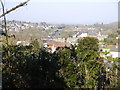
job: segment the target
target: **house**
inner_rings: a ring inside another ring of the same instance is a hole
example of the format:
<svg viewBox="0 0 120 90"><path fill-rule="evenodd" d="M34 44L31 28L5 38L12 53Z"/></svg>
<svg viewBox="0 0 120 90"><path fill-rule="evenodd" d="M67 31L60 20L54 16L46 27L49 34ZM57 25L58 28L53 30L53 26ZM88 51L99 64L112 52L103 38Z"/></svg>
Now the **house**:
<svg viewBox="0 0 120 90"><path fill-rule="evenodd" d="M20 44L24 46L28 46L29 44L29 42L27 41L17 41L16 45L20 45Z"/></svg>
<svg viewBox="0 0 120 90"><path fill-rule="evenodd" d="M120 48L118 48L120 45L115 45L111 47L110 50L110 55L114 58L120 58Z"/></svg>
<svg viewBox="0 0 120 90"><path fill-rule="evenodd" d="M83 33L79 36L77 37L83 37L81 38L86 37L89 35L87 33Z"/></svg>
<svg viewBox="0 0 120 90"><path fill-rule="evenodd" d="M97 36L98 40L103 40L109 36L107 35L102 35L100 31Z"/></svg>
<svg viewBox="0 0 120 90"><path fill-rule="evenodd" d="M47 43L47 48L49 52L54 53L58 47L70 47L70 44L64 43L62 42L50 41Z"/></svg>

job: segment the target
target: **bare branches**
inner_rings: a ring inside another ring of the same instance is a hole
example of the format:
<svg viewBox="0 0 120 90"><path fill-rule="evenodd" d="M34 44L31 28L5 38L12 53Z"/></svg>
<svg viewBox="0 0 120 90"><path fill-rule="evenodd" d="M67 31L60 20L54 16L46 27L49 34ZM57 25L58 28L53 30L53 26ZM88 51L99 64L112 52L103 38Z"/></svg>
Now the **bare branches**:
<svg viewBox="0 0 120 90"><path fill-rule="evenodd" d="M6 16L4 15L4 26L5 30L6 38L7 43L6 43L8 46L8 39L7 34L7 30L6 23L7 25L6 20ZM4 5L2 1L3 0L0 0L1 6L2 4L2 8L3 14L4 14L4 9L5 11L4 6ZM3 29L3 26L2 27Z"/></svg>
<svg viewBox="0 0 120 90"><path fill-rule="evenodd" d="M24 5L29 1L31 0L28 0L24 2L19 4L19 5L16 6L6 12L1 15L0 14L0 18L4 16L12 11L13 11L18 8Z"/></svg>
<svg viewBox="0 0 120 90"><path fill-rule="evenodd" d="M4 14L0 15L0 19L2 16L4 19L4 27L3 27L5 30L5 34L7 43L6 43L8 47L8 37L9 37L7 33L6 20L6 14L11 13L9 12L13 11L18 8L24 5L29 1L31 0L24 1L26 2L21 3L18 5L14 7L6 12L3 10L5 10L4 5L2 1L3 0L0 0L0 2L2 6L3 13ZM14 37L15 37L15 36L14 35Z"/></svg>

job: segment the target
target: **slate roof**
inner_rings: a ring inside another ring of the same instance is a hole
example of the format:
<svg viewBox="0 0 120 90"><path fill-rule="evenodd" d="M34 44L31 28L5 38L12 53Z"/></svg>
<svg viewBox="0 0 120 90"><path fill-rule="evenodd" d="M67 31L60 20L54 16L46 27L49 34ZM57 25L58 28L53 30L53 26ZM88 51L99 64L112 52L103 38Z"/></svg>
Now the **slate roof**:
<svg viewBox="0 0 120 90"><path fill-rule="evenodd" d="M115 45L111 47L110 50L112 52L120 52L120 46L119 44L116 48L116 45Z"/></svg>

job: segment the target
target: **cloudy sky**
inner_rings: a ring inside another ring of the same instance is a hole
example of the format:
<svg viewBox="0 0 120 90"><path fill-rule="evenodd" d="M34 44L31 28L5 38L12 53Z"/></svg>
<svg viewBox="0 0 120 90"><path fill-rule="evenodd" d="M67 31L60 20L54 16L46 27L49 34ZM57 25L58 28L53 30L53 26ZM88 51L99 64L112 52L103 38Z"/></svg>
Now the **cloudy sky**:
<svg viewBox="0 0 120 90"><path fill-rule="evenodd" d="M104 22L102 23L110 23L118 20L118 1L120 0L30 0L27 6L21 7L16 10L12 12L7 15L7 20L18 20L22 21L39 22L43 22L61 24L91 24ZM26 0L3 0L3 1L5 4L5 9L8 10L13 7Z"/></svg>

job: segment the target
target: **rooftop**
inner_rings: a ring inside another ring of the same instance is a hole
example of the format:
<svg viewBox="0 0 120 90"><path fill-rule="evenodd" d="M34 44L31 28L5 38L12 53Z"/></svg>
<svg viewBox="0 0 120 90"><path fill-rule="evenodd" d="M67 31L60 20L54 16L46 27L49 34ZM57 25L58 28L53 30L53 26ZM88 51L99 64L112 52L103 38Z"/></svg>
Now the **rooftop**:
<svg viewBox="0 0 120 90"><path fill-rule="evenodd" d="M117 45L113 45L110 49L110 51L115 52L120 52L120 45L115 46Z"/></svg>

